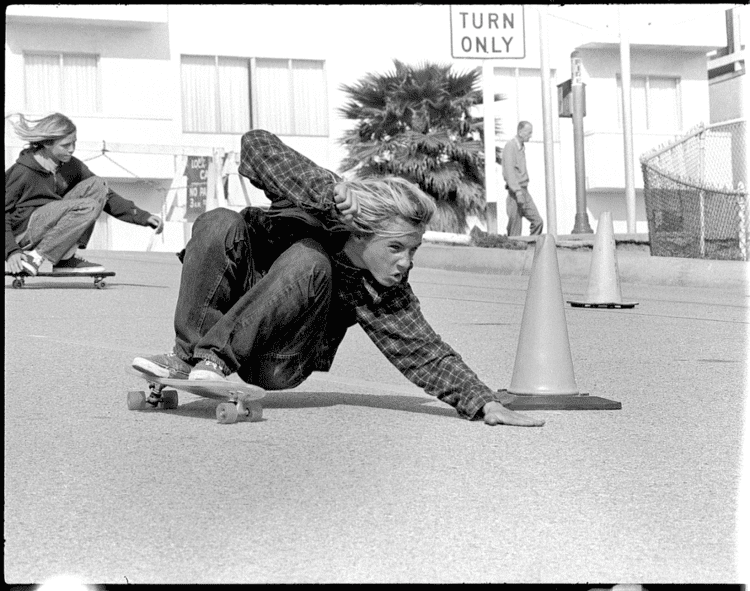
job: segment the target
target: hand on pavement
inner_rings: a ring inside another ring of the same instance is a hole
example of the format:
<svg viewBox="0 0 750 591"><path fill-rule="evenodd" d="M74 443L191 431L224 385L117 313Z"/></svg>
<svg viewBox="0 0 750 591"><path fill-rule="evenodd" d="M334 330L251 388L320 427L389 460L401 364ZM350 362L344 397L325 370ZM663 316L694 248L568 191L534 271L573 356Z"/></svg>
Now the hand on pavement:
<svg viewBox="0 0 750 591"><path fill-rule="evenodd" d="M484 405L484 422L492 426L500 424L515 426L532 427L539 427L545 424L544 420L536 418L516 412L506 408L498 402L493 401Z"/></svg>

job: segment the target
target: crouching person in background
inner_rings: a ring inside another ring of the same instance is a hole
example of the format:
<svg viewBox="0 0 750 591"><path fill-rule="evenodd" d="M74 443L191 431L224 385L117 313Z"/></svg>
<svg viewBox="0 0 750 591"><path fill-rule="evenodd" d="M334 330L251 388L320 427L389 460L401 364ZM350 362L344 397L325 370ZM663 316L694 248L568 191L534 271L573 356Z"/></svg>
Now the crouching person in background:
<svg viewBox="0 0 750 591"><path fill-rule="evenodd" d="M104 267L76 256L78 248L85 248L93 232L96 221L103 211L125 222L155 228L157 233L162 232L163 224L159 217L141 209L108 188L106 182L93 174L83 162L73 156L76 144L76 127L66 115L55 113L38 120L29 120L19 114L9 118L18 137L28 143L14 164L5 172L5 231L6 273L36 275L44 261L50 261L53 272L76 272L87 273L104 271Z"/></svg>

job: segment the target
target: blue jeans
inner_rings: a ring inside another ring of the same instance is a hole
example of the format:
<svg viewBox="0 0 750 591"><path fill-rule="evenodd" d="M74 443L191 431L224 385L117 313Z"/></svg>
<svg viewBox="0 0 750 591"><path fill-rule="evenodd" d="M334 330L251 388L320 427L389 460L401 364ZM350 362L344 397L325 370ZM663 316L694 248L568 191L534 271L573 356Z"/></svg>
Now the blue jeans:
<svg viewBox="0 0 750 591"><path fill-rule="evenodd" d="M31 215L26 230L15 238L23 250L36 250L55 266L74 246L85 247L93 232L97 220L106 204L108 190L105 180L94 176L80 182L75 186L58 201L53 201L35 209Z"/></svg>
<svg viewBox="0 0 750 591"><path fill-rule="evenodd" d="M236 372L246 382L271 390L294 388L306 379L315 367L316 355L326 330L332 293L332 264L329 256L318 242L309 238L298 240L280 252L268 253L269 245L239 213L222 208L203 213L195 220L191 238L184 251L181 281L174 322L176 337L175 354L191 364L203 358L216 362L229 373Z"/></svg>

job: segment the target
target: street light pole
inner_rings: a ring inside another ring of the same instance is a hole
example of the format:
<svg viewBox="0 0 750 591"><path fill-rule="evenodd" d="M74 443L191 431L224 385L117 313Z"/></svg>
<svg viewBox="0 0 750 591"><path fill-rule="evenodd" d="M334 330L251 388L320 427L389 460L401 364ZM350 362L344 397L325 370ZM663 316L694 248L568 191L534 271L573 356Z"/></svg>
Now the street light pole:
<svg viewBox="0 0 750 591"><path fill-rule="evenodd" d="M624 155L625 189L627 225L628 233L636 233L636 213L633 153L631 86L630 48L627 24L623 25L624 15L622 6L618 6L620 38L621 82L622 102L622 112Z"/></svg>
<svg viewBox="0 0 750 591"><path fill-rule="evenodd" d="M540 34L540 49L542 73L541 77L542 95L543 131L545 174L546 202L547 226L547 233L557 236L557 225L554 158L554 144L552 115L550 102L551 98L550 92L551 86L550 80L548 39L547 6L539 6Z"/></svg>
<svg viewBox="0 0 750 591"><path fill-rule="evenodd" d="M496 177L495 139L494 80L494 64L492 60L484 59L483 64L483 104L485 175L485 188L487 211L487 233L498 235L498 201Z"/></svg>
<svg viewBox="0 0 750 591"><path fill-rule="evenodd" d="M572 114L574 145L576 194L576 210L574 227L572 231L573 234L588 233L593 233L588 221L586 206L586 187L585 164L584 137L583 119L585 114L584 91L582 79L582 61L578 51L574 51L571 55L571 80Z"/></svg>

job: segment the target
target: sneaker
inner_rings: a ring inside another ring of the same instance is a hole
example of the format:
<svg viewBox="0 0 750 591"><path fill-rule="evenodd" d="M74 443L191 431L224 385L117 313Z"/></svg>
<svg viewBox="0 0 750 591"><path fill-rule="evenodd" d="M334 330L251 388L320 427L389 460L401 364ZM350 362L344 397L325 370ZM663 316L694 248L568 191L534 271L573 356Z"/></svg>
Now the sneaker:
<svg viewBox="0 0 750 591"><path fill-rule="evenodd" d="M175 353L171 352L164 354L156 355L148 357L136 357L132 362L132 367L142 372L146 372L159 377L174 379L187 379L192 370L189 364L177 357Z"/></svg>
<svg viewBox="0 0 750 591"><path fill-rule="evenodd" d="M24 270L26 274L33 276L37 275L40 267L44 259L37 259L27 252L22 253L21 263Z"/></svg>
<svg viewBox="0 0 750 591"><path fill-rule="evenodd" d="M90 262L78 257L74 256L67 259L59 261L56 265L53 266L53 273L58 272L72 272L87 273L104 272L105 270L104 266Z"/></svg>
<svg viewBox="0 0 750 591"><path fill-rule="evenodd" d="M226 376L222 368L217 363L203 358L191 371L188 378L190 380L226 380Z"/></svg>

